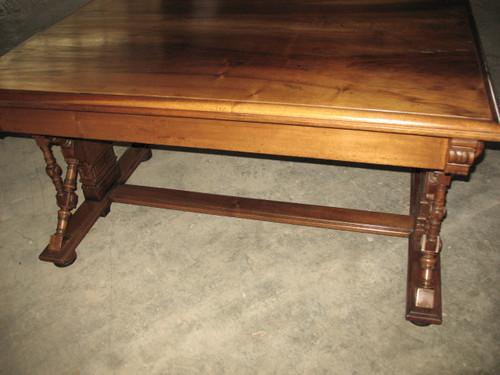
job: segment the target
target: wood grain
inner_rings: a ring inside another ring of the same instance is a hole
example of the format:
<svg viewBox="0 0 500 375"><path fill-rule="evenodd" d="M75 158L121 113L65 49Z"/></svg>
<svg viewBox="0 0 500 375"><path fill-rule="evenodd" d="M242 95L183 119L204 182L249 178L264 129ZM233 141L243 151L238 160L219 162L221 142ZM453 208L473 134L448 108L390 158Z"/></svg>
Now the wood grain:
<svg viewBox="0 0 500 375"><path fill-rule="evenodd" d="M491 88L477 43L477 36L467 3L461 0L184 0L95 0L88 6L0 58L0 131L61 138L82 143L75 153L90 187L98 189L98 194L84 193L87 199L69 221L66 233L58 233L60 251L49 245L40 258L65 266L76 259L75 248L100 215L106 215L112 202L118 202L322 227L410 237L407 318L419 324L441 323L440 261L435 252L441 248L439 233L445 212L444 197L452 174L466 175L483 149L483 141L500 141L500 127ZM418 168L426 172L413 174L410 215L399 215L213 195L123 184L140 162L151 156L150 149L130 149L116 165L113 153L100 150L112 146L91 146L89 140L126 142L270 154Z"/></svg>
<svg viewBox="0 0 500 375"><path fill-rule="evenodd" d="M253 122L123 114L67 111L63 110L44 110L17 108L6 108L0 115L0 120L6 123L12 132L48 135L57 134L62 137L81 138L163 145L289 156L419 168L442 169L446 168L446 160L449 143L447 138L365 131L282 124L258 123Z"/></svg>
<svg viewBox="0 0 500 375"><path fill-rule="evenodd" d="M423 114L433 119L425 131L432 134L432 122L442 128L450 118L460 120L453 126L456 132L495 140L500 139L500 133L489 103L490 92L485 84L471 32L467 11L462 1L378 1L226 0L195 2L180 0L153 0L142 2L130 0L96 0L82 10L32 39L0 59L0 91L59 93L61 102L80 103L74 94L89 93L94 105L106 105L103 95L111 95L119 102L126 96L124 107L130 108L133 97L160 98L159 107L170 108L176 103L176 109L189 118L195 112L225 113L229 118L260 116L269 122L272 116L319 121L317 113L327 110L323 119L344 121L343 126L363 126L375 131L382 126L391 132L410 131ZM399 125L392 128L381 121L386 113ZM416 125L418 135L423 130ZM474 133L475 125L482 129Z"/></svg>
<svg viewBox="0 0 500 375"><path fill-rule="evenodd" d="M403 237L408 237L413 229L413 217L406 215L400 215L348 209L264 200L201 193L133 185L119 185L110 192L110 198L114 202L203 213L292 224L334 229L338 229Z"/></svg>

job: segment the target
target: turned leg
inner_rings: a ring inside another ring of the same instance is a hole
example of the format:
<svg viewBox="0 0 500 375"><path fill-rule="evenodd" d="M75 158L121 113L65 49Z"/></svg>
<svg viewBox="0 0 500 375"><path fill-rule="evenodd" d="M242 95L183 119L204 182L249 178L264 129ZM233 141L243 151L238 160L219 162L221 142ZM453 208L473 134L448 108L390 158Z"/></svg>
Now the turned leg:
<svg viewBox="0 0 500 375"><path fill-rule="evenodd" d="M71 211L77 207L78 197L76 193L76 180L78 172L78 165L79 163L74 154L74 145L72 140L65 140L54 138L49 138L36 136L35 139L37 144L43 152L46 163L46 172L52 180L56 189L56 200L59 207L58 216L58 221L55 233L51 236L48 248L52 251L60 251L66 234L67 226L72 214ZM52 149L53 145L60 145L65 160L67 164L67 169L64 181L62 179L62 169L57 163L53 154Z"/></svg>
<svg viewBox="0 0 500 375"><path fill-rule="evenodd" d="M408 275L407 310L407 318L416 324L423 325L432 323L437 324L441 323L441 309L440 254L442 243L439 235L442 221L446 215L445 202L446 193L451 181L451 176L441 172L424 172L412 174L412 186L411 213L415 220L415 226L414 231L410 237Z"/></svg>
<svg viewBox="0 0 500 375"><path fill-rule="evenodd" d="M106 215L110 209L111 201L108 194L115 185L125 183L141 162L151 157L151 149L144 147L132 147L125 152L118 163L111 142L104 142L84 140L74 140L40 136L34 136L35 140L42 151L47 165L46 170L53 182L56 189L56 197L59 208L56 232L51 236L49 244L39 256L41 260L52 262L58 266L66 266L72 264L76 258L76 248L99 218ZM55 160L52 150L53 145L59 145L68 167L63 181L62 177L62 170ZM76 183L77 175L80 175L81 187L85 200L73 214L72 210L77 206Z"/></svg>
<svg viewBox="0 0 500 375"><path fill-rule="evenodd" d="M53 182L56 189L56 199L59 207L56 231L50 238L49 244L40 256L41 260L49 261L58 266L66 266L72 264L76 259L77 255L75 249L95 222L98 217L108 212L111 203L106 194L120 177L120 170L111 143L35 136L36 143L42 150L47 165L46 170ZM62 179L62 169L55 160L52 150L53 145L61 146L61 151L67 164L65 179ZM73 215L72 211L76 208L78 199L76 192L77 175L80 174L82 183L82 190L86 200Z"/></svg>
<svg viewBox="0 0 500 375"><path fill-rule="evenodd" d="M407 291L407 319L418 325L438 324L442 323L441 298L440 255L442 246L440 235L441 224L446 214L445 201L446 193L453 175L467 175L474 161L483 151L483 143L477 140L459 139L451 138L449 142L444 171L413 172L412 177L410 214L414 219L414 229L409 240L408 274Z"/></svg>
<svg viewBox="0 0 500 375"><path fill-rule="evenodd" d="M434 275L442 246L442 243L439 235L442 221L446 215L445 202L446 193L452 177L441 172L431 172L426 175L425 197L426 201L423 205L425 208L425 228L424 232L420 237L420 275L418 288L416 290L416 297L415 306L432 309L439 302L435 300L436 283Z"/></svg>

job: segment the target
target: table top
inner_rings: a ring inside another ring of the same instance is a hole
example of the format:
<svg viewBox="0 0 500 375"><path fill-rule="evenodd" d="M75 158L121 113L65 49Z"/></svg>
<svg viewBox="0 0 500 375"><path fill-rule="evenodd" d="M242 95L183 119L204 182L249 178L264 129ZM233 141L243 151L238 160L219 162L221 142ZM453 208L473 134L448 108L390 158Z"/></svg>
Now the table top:
<svg viewBox="0 0 500 375"><path fill-rule="evenodd" d="M177 0L95 0L86 7L24 43L0 58L0 107L10 106L117 111L258 121L454 137L500 141L500 128L490 84L484 71L468 6L461 1L409 0L213 0L199 1Z"/></svg>

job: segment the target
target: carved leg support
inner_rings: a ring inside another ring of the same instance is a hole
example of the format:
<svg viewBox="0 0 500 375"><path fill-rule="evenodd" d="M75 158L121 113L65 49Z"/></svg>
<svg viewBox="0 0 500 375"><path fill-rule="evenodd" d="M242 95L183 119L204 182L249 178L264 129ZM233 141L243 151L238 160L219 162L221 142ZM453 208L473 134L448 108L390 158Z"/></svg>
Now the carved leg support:
<svg viewBox="0 0 500 375"><path fill-rule="evenodd" d="M111 201L108 195L111 189L117 184L125 183L141 162L151 157L151 149L144 147L132 147L125 152L118 163L111 143L85 140L73 140L47 137L43 136L35 136L36 143L42 150L47 165L46 170L55 185L57 203L59 207L57 228L55 233L51 236L49 244L39 256L41 260L52 262L58 266L66 266L72 264L76 259L76 248L100 216L104 216L109 212ZM61 168L57 163L52 152L53 145L60 145L63 156L68 165L64 182ZM78 173L81 177L81 187L85 200L76 211L72 213L77 204L76 186Z"/></svg>
<svg viewBox="0 0 500 375"><path fill-rule="evenodd" d="M427 183L425 193L427 202L424 206L427 208L426 213L425 232L420 238L420 250L421 254L420 263L421 271L419 285L416 291L416 298L415 305L419 307L432 309L434 305L438 303L435 299L435 285L434 274L439 256L442 247L442 243L439 235L442 221L446 215L445 200L447 189L451 181L451 176L445 174L441 172L427 173Z"/></svg>
<svg viewBox="0 0 500 375"><path fill-rule="evenodd" d="M410 236L409 253L407 300L407 318L418 325L426 325L431 323L440 324L442 319L441 307L440 254L442 243L439 235L442 221L446 215L445 202L446 193L451 181L451 176L441 172L424 172L412 174L412 186L411 213L415 218L415 232Z"/></svg>
<svg viewBox="0 0 500 375"><path fill-rule="evenodd" d="M439 235L442 221L446 215L445 200L447 190L451 182L452 175L467 175L471 166L476 158L480 155L483 149L483 143L475 140L459 139L450 139L445 168L443 171L416 172L412 174L412 183L410 215L414 217L415 221L414 230L410 237L409 246L408 280L407 289L407 319L418 325L440 324L442 320L441 303L440 256L442 245Z"/></svg>
<svg viewBox="0 0 500 375"><path fill-rule="evenodd" d="M66 140L36 136L35 139L42 151L47 164L46 171L51 178L56 188L56 200L59 207L57 227L55 233L51 236L48 248L52 251L61 251L63 240L65 236L68 223L72 215L71 211L77 207L78 197L76 193L76 182L79 162L74 154L74 146L72 140ZM67 165L67 169L65 178L63 183L61 176L62 174L62 168L58 165L52 152L52 145L58 145L60 146Z"/></svg>

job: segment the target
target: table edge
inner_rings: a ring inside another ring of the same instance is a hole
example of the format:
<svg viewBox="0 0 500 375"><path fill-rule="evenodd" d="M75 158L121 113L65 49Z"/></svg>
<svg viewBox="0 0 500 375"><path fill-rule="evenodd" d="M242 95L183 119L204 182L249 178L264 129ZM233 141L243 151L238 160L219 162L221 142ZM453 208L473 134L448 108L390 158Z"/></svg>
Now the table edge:
<svg viewBox="0 0 500 375"><path fill-rule="evenodd" d="M446 116L345 108L234 101L178 98L94 94L72 93L55 93L28 91L0 90L0 114L3 108L62 110L66 111L115 113L188 118L237 121L276 124L300 125L304 126L346 129L376 132L407 134L454 138L464 138L488 141L500 141L500 124L493 119ZM0 120L0 131L8 132L9 127Z"/></svg>

